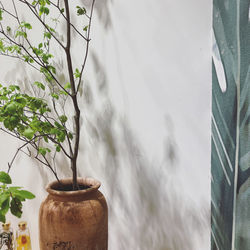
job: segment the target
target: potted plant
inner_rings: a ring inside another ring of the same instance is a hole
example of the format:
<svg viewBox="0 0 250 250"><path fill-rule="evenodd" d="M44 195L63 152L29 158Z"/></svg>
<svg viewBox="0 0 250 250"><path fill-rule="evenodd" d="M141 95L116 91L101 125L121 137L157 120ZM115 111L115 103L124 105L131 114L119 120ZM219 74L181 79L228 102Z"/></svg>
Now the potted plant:
<svg viewBox="0 0 250 250"><path fill-rule="evenodd" d="M4 222L6 213L9 209L13 214L20 217L22 212L22 202L26 199L34 198L33 194L18 187L9 187L11 180L8 174L18 154L27 148L27 154L35 159L40 164L50 169L56 180L47 186L48 197L42 204L40 210L40 249L100 249L107 249L107 207L105 199L98 190L100 183L92 178L78 178L77 163L80 141L80 122L81 110L79 104L79 93L82 87L83 75L88 55L90 39L90 31L94 4L94 0L89 7L75 6L67 0L60 1L54 0L38 0L34 1L22 0L0 1L0 55L11 57L21 61L35 71L39 73L42 77L33 81L32 85L39 89L38 94L29 94L16 84L6 85L0 84L0 116L1 130L23 142L8 165L8 172L0 172L0 182L2 182L0 203L1 207L0 220ZM68 159L68 164L72 171L72 176L68 179L61 180L51 161L59 153ZM72 35L74 39L79 39L85 44L82 62L74 62L72 54L74 49L81 50L82 48L72 46ZM53 51L59 50L61 55L63 55L67 70L66 80L61 81L57 66L58 58ZM64 108L60 109L58 104L61 99L69 108L70 112L74 112L73 120L69 119L69 114ZM21 17L21 8L25 8L34 21L25 20L30 16ZM59 32L58 23L64 25L63 32ZM37 34L34 27L38 27L41 32ZM77 17L77 23L72 22L73 18ZM12 19L11 25L6 20ZM79 26L78 22L86 23ZM40 35L41 39L37 42Z"/></svg>

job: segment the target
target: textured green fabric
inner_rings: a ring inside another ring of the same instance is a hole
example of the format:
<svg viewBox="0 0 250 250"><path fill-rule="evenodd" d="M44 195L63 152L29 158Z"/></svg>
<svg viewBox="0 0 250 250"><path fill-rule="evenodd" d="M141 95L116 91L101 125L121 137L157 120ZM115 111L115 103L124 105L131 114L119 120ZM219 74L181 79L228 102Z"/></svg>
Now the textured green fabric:
<svg viewBox="0 0 250 250"><path fill-rule="evenodd" d="M215 40L213 47L214 52L212 70L213 77L212 96L212 152L211 161L212 167L211 172L212 176L211 187L211 250L250 250L250 104L250 37L249 8L250 0L214 0L213 13L213 28Z"/></svg>

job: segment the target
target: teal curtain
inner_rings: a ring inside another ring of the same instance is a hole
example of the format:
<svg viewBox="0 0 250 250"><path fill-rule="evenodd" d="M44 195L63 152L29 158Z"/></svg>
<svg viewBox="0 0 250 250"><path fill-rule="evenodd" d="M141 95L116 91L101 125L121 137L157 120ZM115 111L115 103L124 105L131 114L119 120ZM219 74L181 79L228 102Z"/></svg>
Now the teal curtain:
<svg viewBox="0 0 250 250"><path fill-rule="evenodd" d="M212 134L211 145L212 149L211 164L211 245L211 250L250 250L250 108L249 104L250 100L250 23L249 6L250 0L214 0L213 5L213 32L214 36L212 70L212 120L211 124L212 128Z"/></svg>

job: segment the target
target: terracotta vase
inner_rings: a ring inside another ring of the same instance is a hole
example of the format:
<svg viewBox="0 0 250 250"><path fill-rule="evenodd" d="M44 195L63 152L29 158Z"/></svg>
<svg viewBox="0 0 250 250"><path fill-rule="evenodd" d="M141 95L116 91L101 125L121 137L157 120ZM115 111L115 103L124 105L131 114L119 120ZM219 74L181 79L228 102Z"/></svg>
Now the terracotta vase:
<svg viewBox="0 0 250 250"><path fill-rule="evenodd" d="M40 242L40 250L65 249L70 250L108 250L108 213L106 200L103 195L98 189L101 183L91 178L86 178L84 179L78 179L78 185L87 186L89 187L85 190L73 191L58 191L59 186L57 182L52 182L46 189L49 194L43 203L41 204L39 216ZM72 179L66 179L61 181L64 187L72 185Z"/></svg>

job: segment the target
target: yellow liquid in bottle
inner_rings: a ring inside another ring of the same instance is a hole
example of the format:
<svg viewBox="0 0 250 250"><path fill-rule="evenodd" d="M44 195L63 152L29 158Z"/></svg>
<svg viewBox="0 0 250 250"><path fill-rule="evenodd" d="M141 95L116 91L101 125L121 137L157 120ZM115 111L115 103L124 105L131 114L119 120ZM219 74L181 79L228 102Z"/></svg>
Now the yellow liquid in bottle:
<svg viewBox="0 0 250 250"><path fill-rule="evenodd" d="M30 237L29 235L22 234L24 235L19 235L17 239L17 250L31 250L31 246Z"/></svg>

